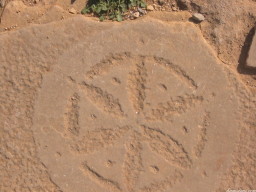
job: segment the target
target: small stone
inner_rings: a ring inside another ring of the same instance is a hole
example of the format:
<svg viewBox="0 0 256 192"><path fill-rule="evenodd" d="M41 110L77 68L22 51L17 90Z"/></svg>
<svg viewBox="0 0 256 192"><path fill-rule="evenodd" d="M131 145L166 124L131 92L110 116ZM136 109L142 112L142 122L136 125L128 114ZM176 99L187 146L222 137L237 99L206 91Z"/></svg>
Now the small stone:
<svg viewBox="0 0 256 192"><path fill-rule="evenodd" d="M139 12L135 12L134 14L133 12L133 16L136 18L137 18L141 15L140 14Z"/></svg>
<svg viewBox="0 0 256 192"><path fill-rule="evenodd" d="M70 8L69 11L69 13L74 14L78 13L77 12L74 8Z"/></svg>
<svg viewBox="0 0 256 192"><path fill-rule="evenodd" d="M147 14L146 13L146 11L140 8L138 8L138 11L143 15Z"/></svg>
<svg viewBox="0 0 256 192"><path fill-rule="evenodd" d="M172 7L173 12L174 11L177 11L177 8L176 7Z"/></svg>
<svg viewBox="0 0 256 192"><path fill-rule="evenodd" d="M256 69L256 25L255 27L255 32L250 48L248 55L247 62L247 66L250 67L255 67Z"/></svg>
<svg viewBox="0 0 256 192"><path fill-rule="evenodd" d="M3 7L5 6L6 2L5 0L0 0L0 7L4 8Z"/></svg>
<svg viewBox="0 0 256 192"><path fill-rule="evenodd" d="M154 7L152 5L148 5L147 8L148 11L154 11Z"/></svg>
<svg viewBox="0 0 256 192"><path fill-rule="evenodd" d="M190 2L190 0L178 0L176 1L179 6L180 9L183 10L188 10Z"/></svg>
<svg viewBox="0 0 256 192"><path fill-rule="evenodd" d="M106 163L106 167L112 167L114 163L114 162L110 160L109 159Z"/></svg>
<svg viewBox="0 0 256 192"><path fill-rule="evenodd" d="M158 167L153 165L154 166L150 166L150 171L155 174L157 174L159 172L159 168Z"/></svg>
<svg viewBox="0 0 256 192"><path fill-rule="evenodd" d="M164 6L165 1L163 0L158 0L158 4L162 6L163 4Z"/></svg>
<svg viewBox="0 0 256 192"><path fill-rule="evenodd" d="M193 19L199 22L201 22L205 20L205 18L202 14L198 13L194 13L192 17Z"/></svg>

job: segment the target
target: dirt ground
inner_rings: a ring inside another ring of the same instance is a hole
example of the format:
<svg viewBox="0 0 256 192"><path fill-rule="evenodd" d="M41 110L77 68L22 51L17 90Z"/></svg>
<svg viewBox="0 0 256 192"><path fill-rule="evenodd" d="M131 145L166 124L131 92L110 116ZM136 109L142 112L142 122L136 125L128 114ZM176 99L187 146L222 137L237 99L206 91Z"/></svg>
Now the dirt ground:
<svg viewBox="0 0 256 192"><path fill-rule="evenodd" d="M0 11L1 15L0 34L0 161L0 191L64 191L71 192L76 191L129 192L210 191L219 192L231 189L256 190L256 80L256 68L246 68L246 61L253 36L256 19L256 0L205 0L147 1L157 9L138 19L121 22L98 22L97 18L79 15L85 4L84 0L71 1L67 0L32 0L16 1L6 1ZM191 20L192 14L200 12L206 19L200 23L196 23ZM78 13L69 13L73 7Z"/></svg>

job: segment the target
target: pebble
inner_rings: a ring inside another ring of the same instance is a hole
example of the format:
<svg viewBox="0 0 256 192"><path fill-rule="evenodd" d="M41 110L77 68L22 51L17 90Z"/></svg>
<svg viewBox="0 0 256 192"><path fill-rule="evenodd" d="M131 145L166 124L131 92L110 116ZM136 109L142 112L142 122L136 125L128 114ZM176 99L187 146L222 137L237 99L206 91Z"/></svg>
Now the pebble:
<svg viewBox="0 0 256 192"><path fill-rule="evenodd" d="M165 1L163 0L158 0L159 5L162 5L160 6L164 5Z"/></svg>
<svg viewBox="0 0 256 192"><path fill-rule="evenodd" d="M154 7L152 5L148 5L147 8L148 11L154 11Z"/></svg>
<svg viewBox="0 0 256 192"><path fill-rule="evenodd" d="M147 13L146 10L144 10L140 8L138 8L138 11L143 15L145 15Z"/></svg>
<svg viewBox="0 0 256 192"><path fill-rule="evenodd" d="M140 13L138 12L134 12L133 15L136 19L137 18L140 16Z"/></svg>
<svg viewBox="0 0 256 192"><path fill-rule="evenodd" d="M201 22L205 20L205 18L202 14L198 13L194 13L192 17L193 19L199 22Z"/></svg>
<svg viewBox="0 0 256 192"><path fill-rule="evenodd" d="M74 14L78 13L77 12L74 8L70 8L69 11L69 13Z"/></svg>
<svg viewBox="0 0 256 192"><path fill-rule="evenodd" d="M5 0L0 0L0 7L2 7L2 9L5 5Z"/></svg>
<svg viewBox="0 0 256 192"><path fill-rule="evenodd" d="M184 10L187 10L189 8L190 0L177 0L177 4L178 3L180 8Z"/></svg>
<svg viewBox="0 0 256 192"><path fill-rule="evenodd" d="M172 7L173 12L174 11L177 11L177 8L176 7Z"/></svg>

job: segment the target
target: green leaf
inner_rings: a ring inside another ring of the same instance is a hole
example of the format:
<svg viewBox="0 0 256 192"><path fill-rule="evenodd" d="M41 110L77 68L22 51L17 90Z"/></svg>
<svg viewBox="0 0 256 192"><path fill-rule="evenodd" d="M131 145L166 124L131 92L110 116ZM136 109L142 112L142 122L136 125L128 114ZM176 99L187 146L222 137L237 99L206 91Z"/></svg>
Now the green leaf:
<svg viewBox="0 0 256 192"><path fill-rule="evenodd" d="M100 6L98 6L95 11L98 15L101 11L102 10Z"/></svg>
<svg viewBox="0 0 256 192"><path fill-rule="evenodd" d="M132 2L131 5L133 7L137 6L136 5L136 2Z"/></svg>
<svg viewBox="0 0 256 192"><path fill-rule="evenodd" d="M90 12L90 9L86 7L83 9L82 9L81 13L84 14L86 14Z"/></svg>
<svg viewBox="0 0 256 192"><path fill-rule="evenodd" d="M119 5L121 6L119 7L121 7L123 12L126 12L127 10L127 6L123 3Z"/></svg>
<svg viewBox="0 0 256 192"><path fill-rule="evenodd" d="M103 5L102 8L103 11L107 11L108 9L106 5Z"/></svg>
<svg viewBox="0 0 256 192"><path fill-rule="evenodd" d="M89 8L93 11L91 12L96 12L96 8L98 8L94 5L93 5Z"/></svg>
<svg viewBox="0 0 256 192"><path fill-rule="evenodd" d="M110 14L109 19L113 20L115 17L115 15L111 15Z"/></svg>
<svg viewBox="0 0 256 192"><path fill-rule="evenodd" d="M120 22L123 20L121 14L117 14L116 17L117 21Z"/></svg>
<svg viewBox="0 0 256 192"><path fill-rule="evenodd" d="M146 8L147 5L145 4L147 3L141 2L140 5L142 8Z"/></svg>
<svg viewBox="0 0 256 192"><path fill-rule="evenodd" d="M105 17L103 15L99 17L100 21L104 21L105 19Z"/></svg>
<svg viewBox="0 0 256 192"><path fill-rule="evenodd" d="M146 3L142 0L88 0L88 2L86 6L81 12L82 14L91 13L95 13L93 14L99 16L100 21L102 21L106 19L110 19L120 21L118 22L123 21L123 19L122 15L128 11L130 9L134 7L140 7L144 8L146 7Z"/></svg>

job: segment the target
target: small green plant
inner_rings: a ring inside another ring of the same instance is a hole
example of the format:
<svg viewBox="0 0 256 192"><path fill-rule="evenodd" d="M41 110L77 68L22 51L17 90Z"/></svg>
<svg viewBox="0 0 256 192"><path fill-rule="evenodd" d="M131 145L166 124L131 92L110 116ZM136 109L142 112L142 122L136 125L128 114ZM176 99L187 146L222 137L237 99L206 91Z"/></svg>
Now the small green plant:
<svg viewBox="0 0 256 192"><path fill-rule="evenodd" d="M134 7L139 7L144 8L146 7L146 3L142 0L88 0L88 2L84 9L80 12L83 14L92 13L97 16L99 17L100 21L102 21L106 19L114 20L118 21L122 21L123 19L124 13L128 11L130 9Z"/></svg>

